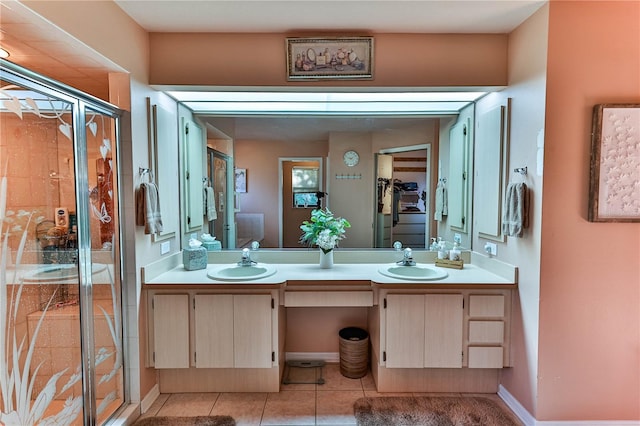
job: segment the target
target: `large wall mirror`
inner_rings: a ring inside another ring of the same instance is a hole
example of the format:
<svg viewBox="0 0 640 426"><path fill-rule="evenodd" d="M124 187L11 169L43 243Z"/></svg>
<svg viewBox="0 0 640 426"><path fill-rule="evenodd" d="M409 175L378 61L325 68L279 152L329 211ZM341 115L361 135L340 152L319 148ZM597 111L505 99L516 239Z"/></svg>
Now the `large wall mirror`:
<svg viewBox="0 0 640 426"><path fill-rule="evenodd" d="M437 113L388 116L343 113L330 115L256 114L235 114L231 111L211 113L193 110L193 119L206 130L202 146L212 155L221 155L213 147L223 133L226 138L226 149L231 143L233 153L224 155L232 161L227 169L227 178L242 173L242 185L233 187L233 215L225 216L227 227L236 230L233 241L226 236L215 236L226 240L225 248L239 248L256 240L264 248L306 248L281 236L299 232L300 221L283 220L283 211L293 208L298 216L310 216L312 208L327 207L337 215L347 218L352 224L340 246L344 248L391 248L394 241L401 240L406 247L427 248L431 237L440 237L452 242L455 234L462 237L463 247L471 248L471 181L450 177L451 169L464 178L472 176L473 101L459 103L457 110ZM322 181L317 183L319 190L302 201L291 196L291 188L284 188L283 170L288 160L299 160L304 167L312 167L303 162L309 159L321 159L313 165ZM455 207L457 218L464 217L464 224L451 224L447 213L436 218L436 188L443 184L462 201ZM463 149L450 146L450 129L459 124L460 118L468 129ZM208 233L216 229L215 220L222 220L219 214L212 222L206 218L201 231ZM384 176L380 175L378 162L381 156L387 156L389 162Z"/></svg>

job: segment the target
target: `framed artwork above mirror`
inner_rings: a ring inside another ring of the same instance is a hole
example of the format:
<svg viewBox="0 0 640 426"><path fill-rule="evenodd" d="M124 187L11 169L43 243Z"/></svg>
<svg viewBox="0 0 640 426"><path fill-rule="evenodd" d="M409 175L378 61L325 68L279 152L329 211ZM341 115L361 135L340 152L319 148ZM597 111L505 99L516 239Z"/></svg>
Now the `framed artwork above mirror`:
<svg viewBox="0 0 640 426"><path fill-rule="evenodd" d="M373 79L372 67L373 63L373 37L312 37L310 38L287 38L287 76L289 80L348 79Z"/></svg>

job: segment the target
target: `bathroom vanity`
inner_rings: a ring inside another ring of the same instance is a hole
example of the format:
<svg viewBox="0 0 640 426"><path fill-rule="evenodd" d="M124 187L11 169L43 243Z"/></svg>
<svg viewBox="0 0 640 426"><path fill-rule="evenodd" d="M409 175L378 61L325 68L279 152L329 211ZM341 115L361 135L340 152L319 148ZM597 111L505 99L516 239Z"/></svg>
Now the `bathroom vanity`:
<svg viewBox="0 0 640 426"><path fill-rule="evenodd" d="M301 256L261 252L260 259L278 271L268 277L251 280L218 281L207 277L207 270L187 271L175 259L143 267L144 288L147 298L148 326L148 366L159 370L160 392L278 392L285 364L285 343L289 358L319 356L314 349L305 354L289 349L299 347L296 336L311 334L320 339L339 341L333 329L323 331L321 322L304 315L326 315L325 319L354 313L368 330L371 344L370 359L372 374L379 392L497 392L499 370L510 366L511 293L517 288L517 268L474 253L464 253L466 264L462 270L446 269L446 277L438 280L398 279L380 273L397 255L392 253L359 256L345 251L331 270L320 270L317 263L317 253L305 253ZM219 254L210 259L209 269L216 267L211 259L232 265L239 255ZM436 270L430 251L416 254L419 264Z"/></svg>

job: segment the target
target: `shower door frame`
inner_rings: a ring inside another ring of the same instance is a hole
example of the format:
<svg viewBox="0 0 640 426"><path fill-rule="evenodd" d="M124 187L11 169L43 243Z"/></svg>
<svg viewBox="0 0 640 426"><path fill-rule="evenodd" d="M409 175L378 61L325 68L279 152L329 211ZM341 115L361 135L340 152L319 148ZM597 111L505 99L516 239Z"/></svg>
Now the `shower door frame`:
<svg viewBox="0 0 640 426"><path fill-rule="evenodd" d="M86 110L88 109L106 116L114 120L115 152L116 161L118 165L117 172L114 176L116 186L120 189L121 177L120 163L121 119L123 111L113 105L73 88L7 61L0 59L0 80L7 81L27 89L32 89L72 105L72 118L76 207L78 231L77 242L79 272L80 336L83 406L83 425L95 425L97 419L95 370L93 290L91 253L90 208L89 191L83 191L82 188L89 188L86 124ZM114 271L120 283L120 311L121 321L122 331L128 329L123 307L127 305L125 298L127 292L123 290L122 268L124 260L122 245L123 239L122 228L120 225L113 234L118 234L118 270ZM122 359L123 385L122 405L112 414L115 415L130 401L129 390L130 379L127 373L128 348L124 334L121 334L123 355ZM118 217L122 218L122 200L118 189Z"/></svg>

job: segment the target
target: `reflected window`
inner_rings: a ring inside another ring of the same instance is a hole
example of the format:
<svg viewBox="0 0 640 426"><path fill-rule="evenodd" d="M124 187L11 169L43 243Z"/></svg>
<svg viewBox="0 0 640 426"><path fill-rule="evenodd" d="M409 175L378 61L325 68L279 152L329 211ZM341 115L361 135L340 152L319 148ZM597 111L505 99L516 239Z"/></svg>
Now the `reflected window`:
<svg viewBox="0 0 640 426"><path fill-rule="evenodd" d="M306 208L319 206L319 200L318 196L319 188L319 167L304 167L296 166L292 168L292 180L293 206L297 208Z"/></svg>

